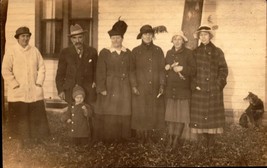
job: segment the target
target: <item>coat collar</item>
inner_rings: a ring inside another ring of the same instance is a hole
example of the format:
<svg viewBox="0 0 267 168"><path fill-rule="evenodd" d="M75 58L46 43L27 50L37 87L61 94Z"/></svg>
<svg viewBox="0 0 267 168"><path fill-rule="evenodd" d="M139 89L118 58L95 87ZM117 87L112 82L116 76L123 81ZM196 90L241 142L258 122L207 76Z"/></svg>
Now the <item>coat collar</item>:
<svg viewBox="0 0 267 168"><path fill-rule="evenodd" d="M212 42L209 42L209 43L205 45L206 44L201 43L199 47L213 48L217 48L216 47Z"/></svg>
<svg viewBox="0 0 267 168"><path fill-rule="evenodd" d="M28 44L24 49L17 41L16 46L20 51L24 52L30 49L32 47Z"/></svg>
<svg viewBox="0 0 267 168"><path fill-rule="evenodd" d="M141 46L144 48L149 49L153 46L154 46L153 41L150 41L152 42L148 44L146 43L142 40Z"/></svg>
<svg viewBox="0 0 267 168"><path fill-rule="evenodd" d="M173 53L182 53L183 52L185 48L184 45L180 48L180 49L176 51L174 45L171 50Z"/></svg>
<svg viewBox="0 0 267 168"><path fill-rule="evenodd" d="M118 50L113 47L107 48L111 53L116 52L117 52L119 55L121 51L126 52L127 50L123 45L121 49L122 50Z"/></svg>

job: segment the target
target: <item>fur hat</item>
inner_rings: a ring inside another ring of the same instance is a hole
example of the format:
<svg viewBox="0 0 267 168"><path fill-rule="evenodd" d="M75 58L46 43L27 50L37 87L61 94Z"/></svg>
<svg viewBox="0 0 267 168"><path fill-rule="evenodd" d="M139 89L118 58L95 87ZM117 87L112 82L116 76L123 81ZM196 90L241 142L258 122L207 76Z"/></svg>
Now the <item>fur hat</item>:
<svg viewBox="0 0 267 168"><path fill-rule="evenodd" d="M17 40L19 36L19 35L24 34L29 34L31 37L31 33L29 29L29 28L24 26L25 27L20 27L16 30L16 34L14 36Z"/></svg>
<svg viewBox="0 0 267 168"><path fill-rule="evenodd" d="M181 36L183 38L184 42L187 42L188 40L186 36L184 35L183 31L178 31L180 32L176 32L172 37L171 42L173 42L174 37L179 36Z"/></svg>
<svg viewBox="0 0 267 168"><path fill-rule="evenodd" d="M140 28L140 33L137 35L137 39L141 39L142 35L145 33L152 33L154 37L154 34L155 32L151 25L145 25Z"/></svg>
<svg viewBox="0 0 267 168"><path fill-rule="evenodd" d="M82 95L85 99L85 93L83 88L78 85L76 85L73 89L73 94L72 95L74 99L76 99L74 98L78 95Z"/></svg>
<svg viewBox="0 0 267 168"><path fill-rule="evenodd" d="M123 37L127 29L128 25L123 21L119 19L113 26L111 30L108 31L108 33L110 37L116 35L121 35Z"/></svg>
<svg viewBox="0 0 267 168"><path fill-rule="evenodd" d="M196 32L195 31L193 35L194 37L194 38L198 39L199 37L199 33L202 32L208 32L211 36L212 39L214 35L214 33L211 27L206 25L203 25L199 27Z"/></svg>
<svg viewBox="0 0 267 168"><path fill-rule="evenodd" d="M82 34L86 33L87 31L82 29L82 27L78 24L74 24L76 25L71 25L70 28L70 34L67 36L71 37L75 35Z"/></svg>

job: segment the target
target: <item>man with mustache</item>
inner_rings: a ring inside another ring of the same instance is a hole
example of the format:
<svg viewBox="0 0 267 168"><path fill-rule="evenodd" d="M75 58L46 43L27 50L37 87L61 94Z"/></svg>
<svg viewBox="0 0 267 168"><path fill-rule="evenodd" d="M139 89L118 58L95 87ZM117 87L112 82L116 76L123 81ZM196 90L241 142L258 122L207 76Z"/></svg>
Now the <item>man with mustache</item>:
<svg viewBox="0 0 267 168"><path fill-rule="evenodd" d="M69 105L74 101L72 97L72 91L75 85L81 86L85 91L85 102L91 105L95 103L96 97L95 79L97 56L97 52L95 48L88 46L84 44L86 30L83 30L81 26L77 24L70 26L70 32L69 36L72 43L72 45L62 50L59 57L58 66L56 77L56 83L58 94L61 100L65 100Z"/></svg>

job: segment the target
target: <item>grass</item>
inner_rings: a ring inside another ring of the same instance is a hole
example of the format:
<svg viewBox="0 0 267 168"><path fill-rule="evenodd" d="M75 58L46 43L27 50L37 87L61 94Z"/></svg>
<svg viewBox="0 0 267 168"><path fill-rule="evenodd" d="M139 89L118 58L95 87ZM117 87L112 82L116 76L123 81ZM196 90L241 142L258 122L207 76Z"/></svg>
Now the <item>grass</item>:
<svg viewBox="0 0 267 168"><path fill-rule="evenodd" d="M203 167L210 166L267 166L267 127L263 127L259 129L250 128L248 129L241 128L238 124L230 123L226 124L225 130L223 134L216 137L216 147L214 152L210 155L202 146L198 153L196 142L192 141L185 142L183 146L171 151L165 151L166 137L166 133L162 133L155 131L153 134L154 138L158 142L144 145L139 144L134 140L122 143L106 143L98 142L89 147L77 147L72 145L67 137L66 128L60 120L61 114L48 112L48 118L52 136L45 139L44 144L32 144L29 148L22 150L17 150L15 140L9 139L8 134L3 128L3 164L4 168L50 168L101 167L164 167L187 166L199 166Z"/></svg>

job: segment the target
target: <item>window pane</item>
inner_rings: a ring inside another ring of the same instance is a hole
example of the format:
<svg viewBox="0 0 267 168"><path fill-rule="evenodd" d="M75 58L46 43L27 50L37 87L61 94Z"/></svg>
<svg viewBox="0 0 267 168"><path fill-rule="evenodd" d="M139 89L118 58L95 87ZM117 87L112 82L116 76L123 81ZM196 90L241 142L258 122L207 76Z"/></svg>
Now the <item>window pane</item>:
<svg viewBox="0 0 267 168"><path fill-rule="evenodd" d="M56 19L54 18L61 19L62 17L62 9L63 5L62 4L62 0L44 0L42 1L43 3L43 19Z"/></svg>
<svg viewBox="0 0 267 168"><path fill-rule="evenodd" d="M71 18L90 18L92 17L92 13L90 12L92 12L91 7L92 0L71 0Z"/></svg>
<svg viewBox="0 0 267 168"><path fill-rule="evenodd" d="M42 54L47 55L51 55L58 54L62 48L62 27L63 29L62 22L60 21L45 21L44 23L43 21L42 46Z"/></svg>

